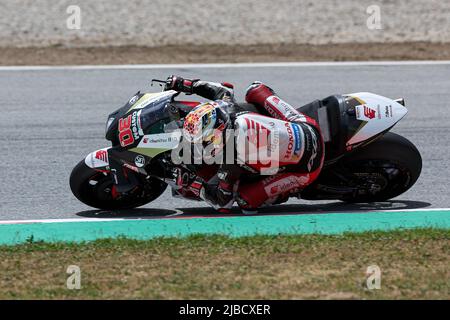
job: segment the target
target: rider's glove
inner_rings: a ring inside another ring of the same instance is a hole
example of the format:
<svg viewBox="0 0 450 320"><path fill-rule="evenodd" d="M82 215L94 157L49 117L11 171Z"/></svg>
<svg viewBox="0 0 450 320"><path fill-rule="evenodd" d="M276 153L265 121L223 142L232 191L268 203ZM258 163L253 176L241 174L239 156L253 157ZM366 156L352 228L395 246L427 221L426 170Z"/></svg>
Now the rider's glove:
<svg viewBox="0 0 450 320"><path fill-rule="evenodd" d="M164 89L165 91L169 90L173 90L184 93L191 94L193 93L193 89L194 83L198 81L200 79L189 80L191 79L185 79L179 76L172 75L167 78L166 83Z"/></svg>

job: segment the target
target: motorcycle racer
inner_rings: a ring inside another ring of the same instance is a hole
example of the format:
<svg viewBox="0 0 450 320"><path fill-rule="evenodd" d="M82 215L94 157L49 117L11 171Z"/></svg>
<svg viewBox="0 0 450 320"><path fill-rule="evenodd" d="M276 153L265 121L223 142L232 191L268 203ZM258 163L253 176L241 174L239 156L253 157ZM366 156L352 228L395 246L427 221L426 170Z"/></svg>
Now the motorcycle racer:
<svg viewBox="0 0 450 320"><path fill-rule="evenodd" d="M188 113L184 121L183 136L192 143L200 137L203 146L212 145L226 140L225 129L233 129L237 131L238 141L240 136L251 140L254 132L275 131L280 132L278 141L279 149L282 154L278 164L279 168L276 173L245 184L239 184L239 176L246 171L260 171L264 169L264 165L258 162L250 163L246 157L243 163L221 163L217 175L218 181L214 183L204 183L201 187L201 197L220 212L228 212L235 200L244 211L253 211L265 204L280 202L288 198L291 193L297 192L313 182L319 176L324 160L324 144L320 129L316 121L299 112L289 104L281 99L271 88L260 82L254 82L247 88L245 97L246 101L267 111L271 118L243 111L239 107L234 98L233 86L228 83L218 83L206 81L185 79L178 76L170 76L167 80L164 90L173 90L190 94L195 94L213 101L201 104ZM261 145L260 137L257 137L256 145ZM236 200L233 194L238 194ZM198 181L194 184L199 186Z"/></svg>

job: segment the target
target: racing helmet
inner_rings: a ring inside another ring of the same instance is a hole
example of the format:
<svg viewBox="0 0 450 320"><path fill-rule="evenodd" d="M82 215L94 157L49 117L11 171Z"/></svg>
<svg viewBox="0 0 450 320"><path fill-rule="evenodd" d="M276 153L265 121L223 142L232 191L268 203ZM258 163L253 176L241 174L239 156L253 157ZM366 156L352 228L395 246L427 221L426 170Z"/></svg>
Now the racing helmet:
<svg viewBox="0 0 450 320"><path fill-rule="evenodd" d="M204 148L212 143L218 148L223 148L222 138L224 130L228 127L230 120L228 113L224 110L222 105L217 102L206 102L199 105L189 112L189 113L185 118L183 128L183 135L186 140L192 143L203 143Z"/></svg>

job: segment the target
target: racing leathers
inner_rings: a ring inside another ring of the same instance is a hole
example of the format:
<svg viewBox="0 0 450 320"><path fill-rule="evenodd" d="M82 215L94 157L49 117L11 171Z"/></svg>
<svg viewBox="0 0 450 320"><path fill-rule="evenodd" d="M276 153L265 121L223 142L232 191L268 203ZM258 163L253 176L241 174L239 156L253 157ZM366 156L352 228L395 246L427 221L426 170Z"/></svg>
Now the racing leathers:
<svg viewBox="0 0 450 320"><path fill-rule="evenodd" d="M246 102L264 109L271 117L266 116L242 110L234 99L233 87L228 83L219 83L196 80L189 80L172 76L165 88L198 95L210 100L226 104L226 110L230 116L230 123L227 129L233 129L235 133L236 150L234 163L221 163L217 173L217 180L213 183L205 183L201 193L203 198L214 207L220 211L228 211L235 200L243 210L254 210L263 205L286 200L290 194L300 191L316 179L322 168L324 157L324 145L319 126L314 119L302 114L289 104L278 97L272 89L260 82L253 82L246 91ZM240 153L244 140L255 145L257 150L263 145L268 146L268 137L270 137L270 148L276 155L276 161L271 161L269 165L258 160L252 162L246 149ZM262 173L258 180L250 182L238 181L244 172ZM275 167L276 171L269 171Z"/></svg>

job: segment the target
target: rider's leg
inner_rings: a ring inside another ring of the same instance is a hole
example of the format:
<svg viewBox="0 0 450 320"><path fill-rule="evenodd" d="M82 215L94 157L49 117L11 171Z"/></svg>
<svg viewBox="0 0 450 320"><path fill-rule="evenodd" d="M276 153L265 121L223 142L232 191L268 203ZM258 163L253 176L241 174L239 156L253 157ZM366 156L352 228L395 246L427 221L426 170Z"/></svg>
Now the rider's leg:
<svg viewBox="0 0 450 320"><path fill-rule="evenodd" d="M272 202L280 197L284 197L288 194L298 192L310 184L316 179L320 172L321 168L320 168L308 173L287 173L277 174L261 180L260 181L242 185L240 185L238 191L239 197L237 201L240 207L244 209L255 209L268 202Z"/></svg>
<svg viewBox="0 0 450 320"><path fill-rule="evenodd" d="M263 107L266 99L266 98L270 96L275 95L275 93L273 89L259 81L255 81L247 88L245 98L246 102L249 103L257 105Z"/></svg>
<svg viewBox="0 0 450 320"><path fill-rule="evenodd" d="M263 108L274 118L286 121L298 123L306 123L312 126L320 133L320 129L315 120L299 112L298 110L288 103L280 98L271 88L260 82L255 82L247 89L245 98L247 102Z"/></svg>

